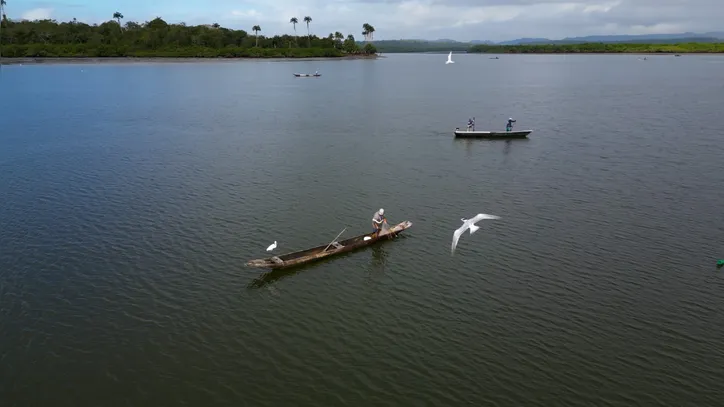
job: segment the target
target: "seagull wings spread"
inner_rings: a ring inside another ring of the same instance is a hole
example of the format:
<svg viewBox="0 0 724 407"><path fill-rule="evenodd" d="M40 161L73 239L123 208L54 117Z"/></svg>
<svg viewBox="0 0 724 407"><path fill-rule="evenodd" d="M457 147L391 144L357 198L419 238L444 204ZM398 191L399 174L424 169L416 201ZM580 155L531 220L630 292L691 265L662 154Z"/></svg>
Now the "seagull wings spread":
<svg viewBox="0 0 724 407"><path fill-rule="evenodd" d="M495 215L490 215L480 213L482 214L477 214L476 216L471 219L469 219L473 224L485 219L500 219L500 217Z"/></svg>
<svg viewBox="0 0 724 407"><path fill-rule="evenodd" d="M451 249L451 253L454 253L456 247L460 237L465 231L468 227L468 225L464 224L454 232L453 237Z"/></svg>
<svg viewBox="0 0 724 407"><path fill-rule="evenodd" d="M451 251L453 254L454 252L460 237L465 231L466 229L470 229L470 234L472 234L480 228L474 224L477 222L486 219L500 219L500 217L495 215L490 215L481 213L470 219L460 219L463 221L463 225L454 232L453 237Z"/></svg>

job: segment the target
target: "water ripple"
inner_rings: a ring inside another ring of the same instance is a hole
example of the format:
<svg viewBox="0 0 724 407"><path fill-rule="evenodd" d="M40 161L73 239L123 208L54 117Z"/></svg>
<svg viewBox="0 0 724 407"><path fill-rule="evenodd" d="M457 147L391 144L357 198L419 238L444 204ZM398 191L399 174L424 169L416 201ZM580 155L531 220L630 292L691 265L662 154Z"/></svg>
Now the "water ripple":
<svg viewBox="0 0 724 407"><path fill-rule="evenodd" d="M709 57L685 59L688 71L658 62L633 68L625 56L510 56L494 61L461 54L455 77L444 76L433 55L402 55L376 61L316 61L177 64L93 65L82 75L71 65L2 69L9 96L0 100L4 119L0 157L0 331L0 394L7 405L493 405L715 405L724 364L721 273L714 271L724 219L716 209L724 197L718 154L721 93L709 85L724 80ZM326 243L347 226L344 238L368 231L373 211L384 206L392 222L411 220L415 225L396 240L287 272L261 273L243 266L248 259L267 256L266 246L277 239L281 253ZM479 106L478 126L499 128L511 114L535 131L528 141L496 142L454 140L449 132L471 106ZM482 222L480 232L462 237L454 257L450 252L452 233L461 218L481 212L501 215L500 220ZM301 69L325 70L324 81L298 81L288 74Z"/></svg>

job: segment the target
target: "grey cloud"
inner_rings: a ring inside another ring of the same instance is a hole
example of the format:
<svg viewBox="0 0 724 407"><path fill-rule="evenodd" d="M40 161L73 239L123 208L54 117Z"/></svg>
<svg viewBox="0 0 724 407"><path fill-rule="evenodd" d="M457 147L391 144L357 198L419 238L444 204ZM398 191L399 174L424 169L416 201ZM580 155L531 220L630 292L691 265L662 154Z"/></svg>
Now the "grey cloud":
<svg viewBox="0 0 724 407"><path fill-rule="evenodd" d="M609 3L615 0L318 0L322 4L334 3L353 4L367 3L376 4L398 4L413 1L417 1L423 4L430 4L448 6L480 7L499 6L512 6L551 5L569 3L575 3L587 5L601 5ZM683 9L688 9L693 7L718 8L721 10L724 4L721 0L624 0L620 3L630 6L658 7L661 6L677 6Z"/></svg>
<svg viewBox="0 0 724 407"><path fill-rule="evenodd" d="M433 35L441 36L446 38L503 40L524 37L545 37L554 39L570 36L579 36L605 34L628 34L634 26L654 26L660 23L682 28L679 31L705 32L710 31L721 31L721 18L724 14L724 0L623 0L614 6L614 0L433 0L433 4L462 7L476 7L512 5L523 6L569 3L577 3L583 6L612 5L610 10L585 13L578 11L565 14L559 17L539 18L534 13L525 13L518 18L525 20L525 24L516 24L514 20L503 23L489 22L450 29L424 35L426 37ZM392 2L401 3L406 0L349 0L347 1ZM609 25L615 25L617 32L604 29Z"/></svg>
<svg viewBox="0 0 724 407"><path fill-rule="evenodd" d="M84 8L87 6L80 4L72 3L68 3L60 1L37 1L30 3L31 8Z"/></svg>
<svg viewBox="0 0 724 407"><path fill-rule="evenodd" d="M724 14L724 0L622 0L614 6L615 0L300 0L300 4L310 9L323 10L329 6L348 5L360 19L347 17L344 22L337 19L315 19L314 31L325 32L341 29L355 33L359 30L357 21L365 20L377 27L376 39L422 38L449 38L463 40L471 39L501 41L523 37L544 37L554 39L575 36L610 34L634 34L634 27L664 24L675 28L674 32L691 31L695 32L722 31L720 20ZM446 12L443 19L455 18L466 19L465 7L516 6L538 6L534 9L525 10L512 20L504 22L487 21L483 23L437 29L430 26L453 26L443 21L437 21L430 25L430 20L417 23L412 15L401 24L395 6L407 2L417 2L422 5L433 5L455 7L460 9ZM543 16L539 11L544 10L549 6L551 11L556 10L556 5L572 3L587 6L613 6L610 10L582 13L582 8L556 15ZM275 23L274 30L285 31L285 24Z"/></svg>

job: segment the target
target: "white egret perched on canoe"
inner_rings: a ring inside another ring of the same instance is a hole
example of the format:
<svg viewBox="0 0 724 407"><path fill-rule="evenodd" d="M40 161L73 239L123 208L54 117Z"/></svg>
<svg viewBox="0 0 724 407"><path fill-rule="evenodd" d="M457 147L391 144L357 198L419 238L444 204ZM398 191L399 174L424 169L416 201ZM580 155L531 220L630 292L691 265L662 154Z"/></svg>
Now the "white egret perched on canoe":
<svg viewBox="0 0 724 407"><path fill-rule="evenodd" d="M277 246L277 241L273 241L275 242L269 246L267 246L269 247L265 250L270 251L274 250Z"/></svg>
<svg viewBox="0 0 724 407"><path fill-rule="evenodd" d="M452 243L451 254L454 254L458 241L460 237L465 231L469 229L471 235L481 227L475 225L475 223L485 219L500 219L500 217L495 215L479 214L474 217L470 219L466 219L462 218L463 225L454 232L453 237Z"/></svg>
<svg viewBox="0 0 724 407"><path fill-rule="evenodd" d="M455 62L452 59L452 51L451 51L448 56L448 58L446 62L446 64L451 64Z"/></svg>

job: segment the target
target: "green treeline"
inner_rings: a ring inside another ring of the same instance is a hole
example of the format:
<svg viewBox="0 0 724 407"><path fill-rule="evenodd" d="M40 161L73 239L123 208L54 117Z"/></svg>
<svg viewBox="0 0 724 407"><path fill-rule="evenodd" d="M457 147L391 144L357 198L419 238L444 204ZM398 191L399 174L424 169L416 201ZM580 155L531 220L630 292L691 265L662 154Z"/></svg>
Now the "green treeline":
<svg viewBox="0 0 724 407"><path fill-rule="evenodd" d="M470 43L455 43L415 40L382 40L374 42L378 52L387 53L420 53L429 52L433 53L442 52L446 53L451 51L460 52L464 52L470 49Z"/></svg>
<svg viewBox="0 0 724 407"><path fill-rule="evenodd" d="M411 40L384 40L375 42L376 49L383 53L446 53L450 51L457 52L486 53L682 53L724 53L724 42L706 41L710 39L702 38L700 42L696 39L686 43L674 42L674 40L652 40L648 42L638 41L625 43L621 42L557 43L510 45L490 45L486 44L474 45L470 43L437 41Z"/></svg>
<svg viewBox="0 0 724 407"><path fill-rule="evenodd" d="M476 45L469 48L468 52L475 53L596 53L677 53L681 54L688 53L724 53L724 42L712 43L695 42L695 43L656 44L644 43L588 43L566 44L541 44L519 45Z"/></svg>
<svg viewBox="0 0 724 407"><path fill-rule="evenodd" d="M121 24L123 17L120 13L114 13L114 19L98 25L89 25L78 21L60 22L53 20L19 21L4 19L0 22L0 32L1 56L6 57L151 57L254 57L266 58L289 57L341 57L347 55L376 55L376 48L369 42L362 46L357 43L353 35L344 36L341 32L330 33L328 37L322 38L310 34L298 35L277 35L269 37L261 35L262 27L257 25L252 28L253 35L241 30L226 29L218 24L191 26L184 24L169 24L159 17L146 23L128 22ZM363 24L364 38L370 38L374 29L370 24ZM290 30L296 32L297 19L290 19ZM302 21L307 27L307 34L312 19L306 16Z"/></svg>

